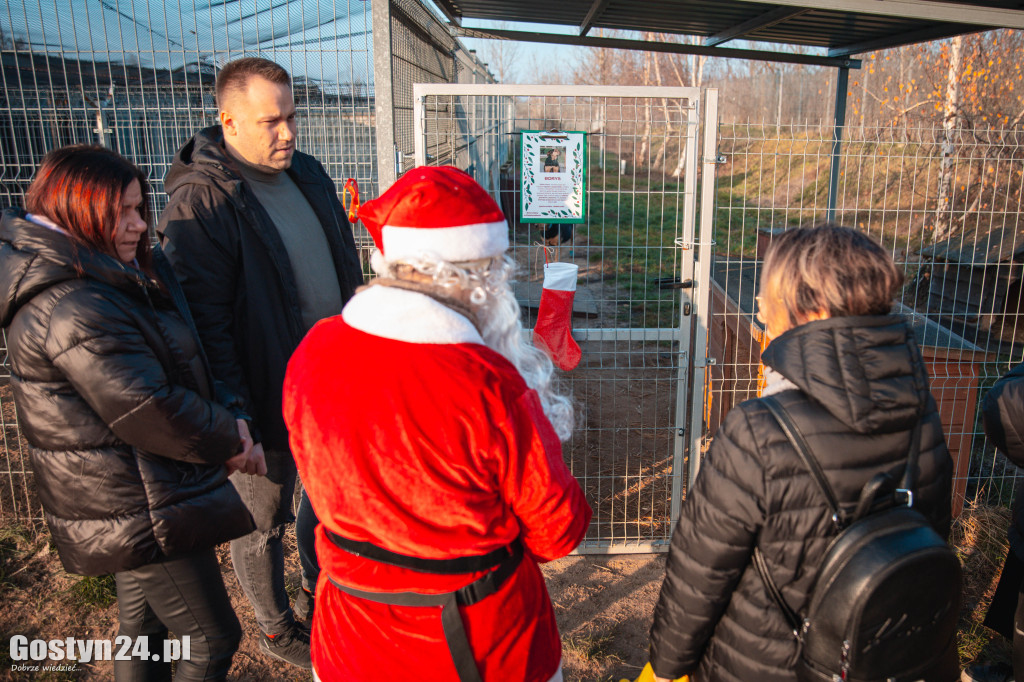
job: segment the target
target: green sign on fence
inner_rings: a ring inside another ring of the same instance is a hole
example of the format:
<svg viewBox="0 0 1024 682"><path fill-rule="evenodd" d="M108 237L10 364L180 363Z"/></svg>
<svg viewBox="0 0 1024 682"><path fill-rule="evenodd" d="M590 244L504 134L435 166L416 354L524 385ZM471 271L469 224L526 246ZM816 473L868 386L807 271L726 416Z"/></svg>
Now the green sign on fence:
<svg viewBox="0 0 1024 682"><path fill-rule="evenodd" d="M586 133L581 131L522 131L521 209L520 222L563 223L585 223L586 181Z"/></svg>

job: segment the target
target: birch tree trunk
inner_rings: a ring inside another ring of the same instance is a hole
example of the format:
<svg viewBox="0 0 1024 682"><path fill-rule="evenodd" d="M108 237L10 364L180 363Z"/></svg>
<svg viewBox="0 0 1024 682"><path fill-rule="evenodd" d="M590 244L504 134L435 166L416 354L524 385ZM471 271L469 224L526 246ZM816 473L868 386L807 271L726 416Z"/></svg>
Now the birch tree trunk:
<svg viewBox="0 0 1024 682"><path fill-rule="evenodd" d="M668 145L672 135L671 116L667 98L661 98L661 112L664 119L665 131L662 136L662 143L655 156L651 165L653 169L661 170L663 174ZM655 85L663 87L664 83L660 66L660 55L654 55L653 61L655 81ZM653 149L654 144L652 140L651 145Z"/></svg>
<svg viewBox="0 0 1024 682"><path fill-rule="evenodd" d="M959 89L959 78L961 69L962 35L952 39L944 105L942 153L938 182L938 195L933 236L933 242L939 242L949 238L953 235L952 198L954 187L955 153L955 144L954 140L957 124L960 94Z"/></svg>
<svg viewBox="0 0 1024 682"><path fill-rule="evenodd" d="M650 145L651 127L651 107L649 98L643 98L643 109L644 125L641 140L641 144L639 153L634 165L636 167L646 163ZM644 52L642 79L643 86L650 86L651 52ZM651 40L651 33L645 35L646 40Z"/></svg>
<svg viewBox="0 0 1024 682"><path fill-rule="evenodd" d="M690 75L691 87L700 88L702 83L704 68L708 57L701 55L691 55ZM686 157L686 135L682 136L677 163L671 174L672 178L680 178L684 172ZM694 37L692 43L697 44L698 38Z"/></svg>

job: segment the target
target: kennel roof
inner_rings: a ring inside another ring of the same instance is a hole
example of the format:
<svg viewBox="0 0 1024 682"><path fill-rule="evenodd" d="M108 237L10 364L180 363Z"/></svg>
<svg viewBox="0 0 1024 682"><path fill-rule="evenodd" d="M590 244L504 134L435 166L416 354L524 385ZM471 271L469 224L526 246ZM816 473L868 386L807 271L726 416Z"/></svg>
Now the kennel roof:
<svg viewBox="0 0 1024 682"><path fill-rule="evenodd" d="M113 0L28 0L6 3L0 14L0 51L48 56L100 64L123 64L123 70L137 70L145 80L147 69L156 72L214 72L224 61L240 56L271 55L297 78L330 79L339 83L370 83L372 76L370 1L328 2L321 0L291 0L270 2L206 0L135 0L126 3Z"/></svg>
<svg viewBox="0 0 1024 682"><path fill-rule="evenodd" d="M742 257L716 254L712 262L711 278L738 310L739 314L748 319L751 327L764 328L763 324L757 320L755 300L759 287L759 275L760 261ZM906 317L910 322L918 343L922 346L957 351L981 352L981 348L949 328L897 300L891 312ZM712 314L719 316L726 314L725 310L715 310Z"/></svg>
<svg viewBox="0 0 1024 682"><path fill-rule="evenodd" d="M992 264L1010 261L1024 261L1024 232L1014 227L997 227L987 231L983 230L971 229L930 246L921 249L920 253L924 257L952 262L957 264L982 267Z"/></svg>

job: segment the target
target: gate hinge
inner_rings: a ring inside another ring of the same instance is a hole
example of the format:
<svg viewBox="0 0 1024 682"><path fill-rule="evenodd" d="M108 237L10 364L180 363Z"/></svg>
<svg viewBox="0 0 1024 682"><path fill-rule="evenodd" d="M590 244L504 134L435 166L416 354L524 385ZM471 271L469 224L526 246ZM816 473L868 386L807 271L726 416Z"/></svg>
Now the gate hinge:
<svg viewBox="0 0 1024 682"><path fill-rule="evenodd" d="M694 366L697 368L702 368L717 365L717 359L713 357L707 357L703 362L700 360L695 361Z"/></svg>

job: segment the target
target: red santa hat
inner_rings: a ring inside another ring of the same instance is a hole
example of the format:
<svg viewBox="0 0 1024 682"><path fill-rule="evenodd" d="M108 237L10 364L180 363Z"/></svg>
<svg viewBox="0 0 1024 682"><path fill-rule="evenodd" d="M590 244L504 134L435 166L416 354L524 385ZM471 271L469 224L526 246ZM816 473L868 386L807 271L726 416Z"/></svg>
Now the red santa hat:
<svg viewBox="0 0 1024 682"><path fill-rule="evenodd" d="M429 253L451 262L467 261L499 256L509 248L508 229L503 213L489 194L465 172L451 166L435 167L421 166L409 170L378 198L359 206L358 216L373 237L376 246L389 262Z"/></svg>

